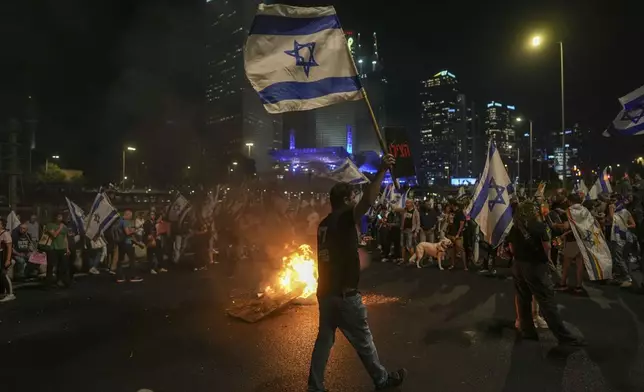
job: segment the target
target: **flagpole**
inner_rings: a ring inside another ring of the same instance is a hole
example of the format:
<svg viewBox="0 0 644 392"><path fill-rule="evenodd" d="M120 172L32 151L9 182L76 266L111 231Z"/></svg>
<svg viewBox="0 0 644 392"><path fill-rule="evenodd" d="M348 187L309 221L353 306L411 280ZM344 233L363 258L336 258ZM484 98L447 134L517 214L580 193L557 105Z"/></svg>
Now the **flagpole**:
<svg viewBox="0 0 644 392"><path fill-rule="evenodd" d="M372 122L373 128L377 138L383 154L388 154L388 149L381 132L380 127L375 116L372 106L365 88L361 87L361 92L363 96ZM358 80L360 79L360 74L355 63L355 61L348 44L347 42L346 49L352 64ZM396 179L392 166L389 170L391 175L392 181L396 189L400 190L400 185ZM342 29L342 34L346 36L343 30Z"/></svg>

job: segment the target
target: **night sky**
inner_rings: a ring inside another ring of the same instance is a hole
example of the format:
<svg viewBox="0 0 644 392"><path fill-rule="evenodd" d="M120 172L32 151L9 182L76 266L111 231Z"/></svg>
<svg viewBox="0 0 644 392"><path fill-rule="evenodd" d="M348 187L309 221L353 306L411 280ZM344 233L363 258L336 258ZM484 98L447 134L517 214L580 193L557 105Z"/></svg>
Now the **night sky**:
<svg viewBox="0 0 644 392"><path fill-rule="evenodd" d="M163 160L189 165L189 151L199 131L204 66L201 49L204 42L202 0L91 0L8 0L0 6L3 59L0 63L0 119L21 116L27 96L34 96L40 116L38 148L42 156L57 153L63 157L65 166L83 169L102 182L120 171L120 147L125 144L137 144L137 161L147 160L151 176L163 175ZM598 136L620 110L617 98L644 84L644 56L640 48L644 35L635 0L608 2L596 0L431 2L341 0L333 1L284 1L288 3L336 5L344 28L359 31L378 31L383 61L393 83L400 84L399 121L413 124L416 100L413 92L419 81L444 68L456 74L466 94L482 105L492 99L516 105L519 112L534 120L536 134L558 129L560 124L558 40L565 44L566 106L567 126L579 123L597 134L593 147L599 164L609 164L619 157L631 160L644 147L644 139L608 140ZM549 39L538 53L527 48L528 37L535 32L543 32Z"/></svg>

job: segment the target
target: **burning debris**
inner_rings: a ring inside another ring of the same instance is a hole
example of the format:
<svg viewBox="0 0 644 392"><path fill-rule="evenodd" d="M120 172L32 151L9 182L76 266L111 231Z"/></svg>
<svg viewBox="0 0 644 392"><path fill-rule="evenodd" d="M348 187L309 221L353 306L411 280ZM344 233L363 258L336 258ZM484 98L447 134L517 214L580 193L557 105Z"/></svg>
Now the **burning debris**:
<svg viewBox="0 0 644 392"><path fill-rule="evenodd" d="M317 268L311 247L307 245L302 245L282 259L282 267L277 275L275 284L266 287L263 293L259 293L255 299L240 301L227 310L229 315L252 323L260 320L275 311L295 302L305 301L309 303L314 302L318 283Z"/></svg>

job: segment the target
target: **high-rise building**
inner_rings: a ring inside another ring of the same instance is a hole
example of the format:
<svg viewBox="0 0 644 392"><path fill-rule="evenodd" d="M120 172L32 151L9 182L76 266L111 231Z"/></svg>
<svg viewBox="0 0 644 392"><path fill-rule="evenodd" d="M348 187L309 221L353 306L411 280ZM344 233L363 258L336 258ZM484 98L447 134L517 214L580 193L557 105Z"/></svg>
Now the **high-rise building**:
<svg viewBox="0 0 644 392"><path fill-rule="evenodd" d="M452 177L469 178L475 178L478 174L480 164L478 155L480 142L477 130L477 118L475 109L473 104L468 104L465 94L460 91L458 82L454 74L445 70L436 74L431 78L421 82L420 101L420 136L421 148L419 160L419 182L426 185L431 185L440 180L447 180Z"/></svg>
<svg viewBox="0 0 644 392"><path fill-rule="evenodd" d="M295 134L295 144L297 148L351 147L354 152L365 151L379 151L380 147L374 132L371 118L364 101L352 101L301 113L285 113L283 127L284 132L282 148L290 148L290 135ZM378 48L377 33L365 36L352 30L345 31L349 48L353 56L362 83L368 93L377 120L382 127L386 124L386 118L385 91L387 82L384 76ZM347 139L347 135L351 135L351 139Z"/></svg>
<svg viewBox="0 0 644 392"><path fill-rule="evenodd" d="M590 129L581 127L579 124L575 124L572 128L565 131L566 167L566 177L569 178L573 176L580 177L586 172L591 169L590 163L591 159L590 153L593 149L588 148L591 133ZM553 131L551 139L551 151L554 151L554 169L559 179L562 179L563 167L563 149L561 145L561 131Z"/></svg>
<svg viewBox="0 0 644 392"><path fill-rule="evenodd" d="M282 131L281 116L269 115L263 107L258 96L245 76L243 50L248 32L260 0L218 0L206 2L206 16L208 25L206 45L207 61L206 103L205 107L206 123L204 141L208 155L224 164L238 156L251 156L256 162L258 172L269 170L272 159L268 153L282 145Z"/></svg>
<svg viewBox="0 0 644 392"><path fill-rule="evenodd" d="M484 128L486 137L493 140L505 164L509 166L512 161L516 166L517 146L518 139L516 132L517 125L515 113L516 108L512 105L505 105L496 101L491 101L487 106L484 117Z"/></svg>

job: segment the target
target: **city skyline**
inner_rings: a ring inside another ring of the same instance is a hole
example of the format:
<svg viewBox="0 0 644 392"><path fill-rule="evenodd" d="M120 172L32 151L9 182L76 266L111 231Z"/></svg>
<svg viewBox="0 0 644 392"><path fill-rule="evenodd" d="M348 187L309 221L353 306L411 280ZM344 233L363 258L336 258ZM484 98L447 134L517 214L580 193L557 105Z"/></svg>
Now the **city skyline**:
<svg viewBox="0 0 644 392"><path fill-rule="evenodd" d="M25 118L27 96L32 96L38 111L37 149L33 156L48 156L55 152L64 157L66 165L84 170L102 179L117 175L119 152L124 143L147 144L147 148L140 148L142 161L154 163L156 152L162 150L174 161L188 161L192 150L184 141L195 140L203 133L203 80L206 76L202 52L207 40L204 9L207 1L98 1L90 7L67 0L37 8L25 3L12 3L7 10L9 23L5 26L14 38L6 47L11 56L2 66L3 83L1 119L4 125L10 117ZM502 2L464 7L447 4L416 5L399 8L380 7L386 3L358 1L283 1L302 5L331 4L336 5L342 23L354 31L377 32L382 60L393 88L390 123L416 130L413 89L419 81L438 69L450 69L467 88L467 99L481 104L496 99L521 107L521 115L534 121L536 138L560 129L559 84L558 39L566 42L566 127L579 123L592 131L588 148L600 148L597 164L606 164L622 156L634 156L643 143L636 139L604 141L599 134L613 118L617 108L616 98L644 83L637 67L641 54L630 49L629 41L638 36L634 14L607 5L551 1L538 4L523 2ZM537 31L545 33L543 49L535 53L526 48L529 36ZM73 15L77 23L66 22L69 18L49 18L52 9L59 15ZM616 59L614 53L628 53L627 59ZM591 25L602 25L602 29L586 29ZM165 174L162 166L155 175Z"/></svg>

